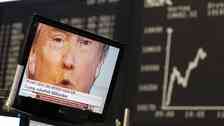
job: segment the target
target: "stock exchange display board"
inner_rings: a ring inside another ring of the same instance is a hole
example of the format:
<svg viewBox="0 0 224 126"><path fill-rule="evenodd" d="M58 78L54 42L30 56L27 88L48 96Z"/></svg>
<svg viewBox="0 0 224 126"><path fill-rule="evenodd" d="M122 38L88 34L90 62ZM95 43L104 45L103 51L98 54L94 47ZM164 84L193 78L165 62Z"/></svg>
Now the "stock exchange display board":
<svg viewBox="0 0 224 126"><path fill-rule="evenodd" d="M110 38L123 42L128 44L124 58L121 74L118 78L118 83L112 101L115 107L111 109L108 115L121 119L122 111L125 106L131 107L131 126L168 125L192 125L200 123L206 126L211 122L215 125L221 125L224 121L224 99L223 87L224 63L222 50L224 38L224 2L221 0L145 0L138 1L124 0L93 0L59 1L55 0L45 1L30 1L26 1L0 4L0 95L3 102L6 97L12 82L15 71L17 59L23 42L30 17L34 12L47 17L53 18L70 25L76 27Z"/></svg>
<svg viewBox="0 0 224 126"><path fill-rule="evenodd" d="M224 91L223 79L224 69L224 55L222 51L224 39L223 32L224 34L224 2L221 0L187 0L183 1L177 0L144 0L143 17L143 38L141 54L140 78L136 88L136 94L133 105L135 113L133 119L133 124L136 125L146 126L151 125L195 125L199 123L203 124L204 126L211 125L210 121L215 125L223 125L224 119Z"/></svg>

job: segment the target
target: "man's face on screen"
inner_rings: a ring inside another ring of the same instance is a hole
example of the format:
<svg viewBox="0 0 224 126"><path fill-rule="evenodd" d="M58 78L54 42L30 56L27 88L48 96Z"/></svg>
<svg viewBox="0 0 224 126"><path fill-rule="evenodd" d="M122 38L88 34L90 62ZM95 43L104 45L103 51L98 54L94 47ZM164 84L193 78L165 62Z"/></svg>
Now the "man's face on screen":
<svg viewBox="0 0 224 126"><path fill-rule="evenodd" d="M88 93L97 75L102 64L103 52L103 44L74 34L57 29L43 24L41 24L38 28L40 32L36 37L34 41L35 41L33 46L31 52L29 59L29 67L28 67L30 74L29 78L43 82L57 85L66 88L74 89L80 91Z"/></svg>

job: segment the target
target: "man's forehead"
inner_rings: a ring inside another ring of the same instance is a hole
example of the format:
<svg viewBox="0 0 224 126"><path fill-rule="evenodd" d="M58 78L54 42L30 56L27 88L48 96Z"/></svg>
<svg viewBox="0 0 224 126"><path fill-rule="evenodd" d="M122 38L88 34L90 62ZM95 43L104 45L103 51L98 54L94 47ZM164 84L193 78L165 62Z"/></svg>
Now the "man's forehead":
<svg viewBox="0 0 224 126"><path fill-rule="evenodd" d="M68 33L68 35L71 34L73 33L71 33L58 28L51 26L43 24L43 30L49 31L52 32L62 33L67 35ZM73 35L74 35L75 34L73 34Z"/></svg>
<svg viewBox="0 0 224 126"><path fill-rule="evenodd" d="M57 33L61 33L67 36L74 37L78 37L80 39L95 42L93 43L98 43L99 45L103 45L103 44L95 40L82 36L69 32L63 30L55 27L44 24L42 24L43 26L43 30L45 30L49 32L54 33L54 32Z"/></svg>

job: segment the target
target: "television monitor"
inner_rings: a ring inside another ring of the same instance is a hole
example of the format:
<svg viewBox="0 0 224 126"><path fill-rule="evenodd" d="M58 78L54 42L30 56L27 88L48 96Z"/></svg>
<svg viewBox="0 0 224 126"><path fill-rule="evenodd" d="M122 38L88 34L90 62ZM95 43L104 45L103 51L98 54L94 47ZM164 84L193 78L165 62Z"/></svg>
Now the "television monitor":
<svg viewBox="0 0 224 126"><path fill-rule="evenodd" d="M23 68L16 95L15 100L12 106L17 110L41 117L54 118L61 119L67 121L75 121L97 119L103 119L115 85L117 75L119 70L118 66L119 66L122 55L124 44L84 31L38 15L34 15L27 36L19 61L19 65L24 67Z"/></svg>

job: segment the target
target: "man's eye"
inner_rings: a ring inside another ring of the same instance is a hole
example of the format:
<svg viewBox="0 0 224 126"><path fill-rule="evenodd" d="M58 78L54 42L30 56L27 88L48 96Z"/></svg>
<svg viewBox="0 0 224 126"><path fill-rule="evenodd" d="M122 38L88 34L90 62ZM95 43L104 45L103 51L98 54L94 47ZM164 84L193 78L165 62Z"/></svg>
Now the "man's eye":
<svg viewBox="0 0 224 126"><path fill-rule="evenodd" d="M61 43L63 42L63 38L61 37L54 37L53 40L54 42Z"/></svg>
<svg viewBox="0 0 224 126"><path fill-rule="evenodd" d="M91 40L80 37L79 36L78 43L79 41L80 45L88 46L93 43L92 42Z"/></svg>
<svg viewBox="0 0 224 126"><path fill-rule="evenodd" d="M91 42L87 40L82 40L81 39L80 44L85 45L89 45Z"/></svg>

